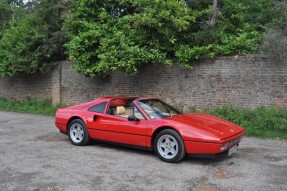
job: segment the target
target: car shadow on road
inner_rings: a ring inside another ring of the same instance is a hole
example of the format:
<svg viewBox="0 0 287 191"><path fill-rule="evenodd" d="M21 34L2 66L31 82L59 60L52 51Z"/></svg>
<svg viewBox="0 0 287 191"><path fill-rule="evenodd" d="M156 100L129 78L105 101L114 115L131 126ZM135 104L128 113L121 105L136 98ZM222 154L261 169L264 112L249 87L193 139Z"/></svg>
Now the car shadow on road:
<svg viewBox="0 0 287 191"><path fill-rule="evenodd" d="M92 140L90 144L91 146L95 146L107 149L114 149L118 151L121 151L129 153L134 153L138 154L151 155L149 156L155 155L154 151L140 147L128 145L115 143L111 142L101 141L96 140Z"/></svg>
<svg viewBox="0 0 287 191"><path fill-rule="evenodd" d="M150 156L156 157L155 151L139 147L129 146L131 145L126 145L115 143L107 142L103 141L93 140L90 145L92 146L96 146L105 149L114 149L118 151L122 151L123 152L136 154ZM224 161L227 158L220 158L216 159L212 158L200 158L190 157L186 156L181 162L185 163L189 163L203 165L215 165Z"/></svg>

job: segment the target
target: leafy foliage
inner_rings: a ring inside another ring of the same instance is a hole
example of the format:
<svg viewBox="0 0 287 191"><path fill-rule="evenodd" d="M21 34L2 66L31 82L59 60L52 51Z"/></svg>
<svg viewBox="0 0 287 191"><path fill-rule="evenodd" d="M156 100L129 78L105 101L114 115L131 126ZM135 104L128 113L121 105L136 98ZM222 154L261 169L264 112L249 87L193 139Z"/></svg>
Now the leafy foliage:
<svg viewBox="0 0 287 191"><path fill-rule="evenodd" d="M171 1L155 1L152 3L149 1L116 1L112 0L103 2L99 1L84 1L74 2L72 10L73 14L68 26L69 37L72 39L67 45L69 57L77 63L76 68L79 72L91 76L97 73L105 73L120 68L129 73L136 73L138 64L151 62L162 63L171 63L167 58L172 50L176 39L174 37L188 27L193 19L189 14L187 7L183 6L183 2Z"/></svg>
<svg viewBox="0 0 287 191"><path fill-rule="evenodd" d="M209 109L203 112L220 117L239 125L245 128L247 135L251 135L255 136L264 137L276 138L278 137L283 139L287 139L287 108L277 109L279 108L258 107L252 110L250 109L243 109L232 107L234 106L226 105L221 108L215 108Z"/></svg>
<svg viewBox="0 0 287 191"><path fill-rule="evenodd" d="M46 115L51 116L55 116L55 114L58 108L63 107L66 105L57 104L59 105L52 105L52 102L49 100L40 100L28 99L24 101L21 102L17 101L9 101L5 99L0 97L0 110L8 111L12 111L29 113Z"/></svg>
<svg viewBox="0 0 287 191"><path fill-rule="evenodd" d="M277 21L279 23L275 26L268 30L264 36L264 39L263 44L261 48L263 54L271 56L274 58L280 59L282 63L285 63L285 60L287 56L287 19L286 21L287 15L287 2L283 0L274 0L275 3L277 8L281 10L283 14L284 14L282 19Z"/></svg>
<svg viewBox="0 0 287 191"><path fill-rule="evenodd" d="M4 34L0 42L0 76L9 76L26 75L40 71L44 72L50 69L55 65L54 61L60 60L64 58L63 53L63 46L65 39L64 35L61 31L62 24L61 15L64 9L64 8L60 0L54 0L52 1L46 0L38 2L34 2L33 9L30 10L29 14L24 14L23 19L13 19L9 22L10 28L6 29Z"/></svg>
<svg viewBox="0 0 287 191"><path fill-rule="evenodd" d="M243 55L257 52L262 38L262 33L273 23L280 18L279 13L270 0L256 0L251 3L246 0L235 0L219 1L217 9L218 11L215 24L210 23L212 1L208 0L197 0L193 1L175 0L164 1L154 0L122 0L118 1L114 0L103 1L95 0L82 0L78 1L71 1L71 10L67 17L68 22L65 28L68 34L70 40L66 45L68 52L69 58L76 62L75 69L88 76L92 76L98 73L105 74L118 68L132 75L137 72L139 65L149 63L163 63L168 65L172 64L172 59L177 58L179 66L190 68L189 61L207 56L212 57L219 55L232 55L236 54Z"/></svg>
<svg viewBox="0 0 287 191"><path fill-rule="evenodd" d="M7 29L9 21L10 21L12 17L15 19L17 19L22 16L25 11L24 6L24 4L22 0L1 0L0 3L0 39L1 39L3 34L4 34L5 29Z"/></svg>
<svg viewBox="0 0 287 191"><path fill-rule="evenodd" d="M8 21L10 20L11 16L11 8L7 2L5 1L1 1L0 4L0 40L2 35L2 34L6 26Z"/></svg>
<svg viewBox="0 0 287 191"><path fill-rule="evenodd" d="M9 76L26 75L40 71L44 72L52 68L55 61L65 59L65 48L70 59L76 63L74 66L77 71L88 76L93 76L97 74L106 74L119 68L129 74L133 74L137 72L140 65L152 63L162 63L169 65L176 63L183 67L191 68L190 61L204 57L213 57L221 55L243 55L258 52L259 47L262 40L262 34L269 28L275 24L281 23L285 18L272 0L255 0L251 2L247 0L227 0L223 1L211 0L83 0L72 1L52 0L35 0L27 2L22 0L1 0L0 8L0 76ZM64 19L61 14L67 9ZM66 41L68 37L68 42L63 46ZM274 1L284 3L279 0Z"/></svg>

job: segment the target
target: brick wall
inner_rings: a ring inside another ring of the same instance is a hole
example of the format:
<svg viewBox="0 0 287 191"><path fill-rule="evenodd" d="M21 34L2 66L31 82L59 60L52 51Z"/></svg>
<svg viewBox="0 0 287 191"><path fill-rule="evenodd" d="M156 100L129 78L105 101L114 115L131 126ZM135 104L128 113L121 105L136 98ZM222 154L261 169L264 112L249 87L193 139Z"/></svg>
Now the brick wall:
<svg viewBox="0 0 287 191"><path fill-rule="evenodd" d="M53 100L53 102L59 102L58 98L57 93L59 93L59 88L61 65L58 65L53 71L45 74L36 74L25 77L6 77L0 78L0 96L10 100L15 100L20 101L24 100L28 98L39 99L48 99ZM53 93L56 96L54 101Z"/></svg>
<svg viewBox="0 0 287 191"><path fill-rule="evenodd" d="M71 62L63 62L52 72L43 76L41 75L36 75L21 79L5 78L0 79L0 83L1 91L0 96L16 99L22 99L26 97L31 97L41 99L45 98L52 99L54 103L61 102L68 104L73 104L88 101L98 97L109 95L150 96L158 97L174 105L187 111L193 107L200 108L205 108L213 106L221 106L225 104L231 104L240 107L254 108L259 105L285 107L287 106L287 65L274 60L254 55L256 56L220 57L213 60L209 59L194 63L192 70L184 69L174 66L168 67L158 64L142 66L139 74L132 76L128 76L119 71L114 72L109 76L104 78L98 77L88 78L73 71Z"/></svg>

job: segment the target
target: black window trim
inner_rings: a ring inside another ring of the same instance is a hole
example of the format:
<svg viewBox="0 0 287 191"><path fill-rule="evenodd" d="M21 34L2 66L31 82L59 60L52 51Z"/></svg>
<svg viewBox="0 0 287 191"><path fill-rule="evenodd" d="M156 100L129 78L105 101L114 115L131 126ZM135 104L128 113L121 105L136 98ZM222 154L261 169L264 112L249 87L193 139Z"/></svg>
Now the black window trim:
<svg viewBox="0 0 287 191"><path fill-rule="evenodd" d="M93 112L105 114L106 107L108 102L106 101L99 103L90 107L88 110L88 111ZM92 108L97 106L102 104L105 104L103 111L104 112L93 111Z"/></svg>
<svg viewBox="0 0 287 191"><path fill-rule="evenodd" d="M144 118L145 119L139 119L142 120L147 120L145 116L144 114L143 116L143 114L139 108L138 108L136 104L133 103L133 105L140 113ZM134 114L134 109L133 111L133 116Z"/></svg>

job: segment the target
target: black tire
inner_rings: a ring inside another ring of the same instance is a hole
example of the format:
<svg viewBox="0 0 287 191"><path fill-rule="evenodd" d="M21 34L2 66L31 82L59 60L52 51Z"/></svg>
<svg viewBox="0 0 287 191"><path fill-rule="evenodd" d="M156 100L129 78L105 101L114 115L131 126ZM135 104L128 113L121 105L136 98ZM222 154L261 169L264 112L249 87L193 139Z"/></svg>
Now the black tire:
<svg viewBox="0 0 287 191"><path fill-rule="evenodd" d="M75 119L69 123L68 133L69 139L73 145L79 146L83 146L89 144L90 140L86 126L84 122L80 119Z"/></svg>
<svg viewBox="0 0 287 191"><path fill-rule="evenodd" d="M153 146L155 151L157 155L162 161L172 163L176 163L180 161L185 157L186 153L184 143L181 137L175 130L170 129L166 129L161 131L156 135L156 136L153 142ZM176 151L177 152L172 152L172 151Z"/></svg>

